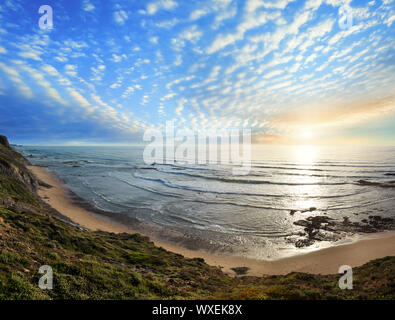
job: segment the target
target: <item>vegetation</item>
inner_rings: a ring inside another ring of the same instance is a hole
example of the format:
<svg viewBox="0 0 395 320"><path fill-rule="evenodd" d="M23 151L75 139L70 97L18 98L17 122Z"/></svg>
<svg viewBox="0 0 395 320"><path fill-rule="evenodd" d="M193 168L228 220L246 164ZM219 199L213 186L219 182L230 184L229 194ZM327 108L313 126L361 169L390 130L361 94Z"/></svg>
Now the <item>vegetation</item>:
<svg viewBox="0 0 395 320"><path fill-rule="evenodd" d="M0 136L0 299L204 299L395 299L395 256L372 261L354 270L354 290L339 290L338 285L339 275L313 275L301 273L291 273L285 276L247 277L232 278L226 275L218 268L208 266L203 259L188 259L155 246L149 239L138 234L116 234L104 232L89 232L72 226L59 220L58 214L46 206L34 193L38 183L25 166L27 161L8 146L7 140ZM38 270L41 265L49 265L53 268L54 276L53 290L43 290L39 288L38 283L40 276Z"/></svg>

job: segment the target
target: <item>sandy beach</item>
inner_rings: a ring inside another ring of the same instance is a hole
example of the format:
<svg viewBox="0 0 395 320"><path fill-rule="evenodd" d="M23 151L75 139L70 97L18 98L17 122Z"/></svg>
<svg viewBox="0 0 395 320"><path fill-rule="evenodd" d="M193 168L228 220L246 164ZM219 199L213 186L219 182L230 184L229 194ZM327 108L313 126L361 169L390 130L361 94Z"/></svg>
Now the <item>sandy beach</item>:
<svg viewBox="0 0 395 320"><path fill-rule="evenodd" d="M238 257L214 255L203 251L191 250L154 238L148 235L156 245L191 258L196 257L203 258L209 265L220 266L224 272L235 275L231 268L238 267L249 267L248 275L260 276L266 274L286 274L294 271L318 274L336 274L341 265L359 266L371 260L387 256L395 256L395 232L385 232L383 233L371 234L356 242L339 245L288 258L272 261L263 261ZM69 218L74 222L91 230L99 230L117 233L143 233L138 230L134 230L129 227L98 214L89 211L73 203L68 195L68 191L57 178L44 167L29 166L30 170L35 174L38 179L53 187L39 187L38 194L43 200L63 215Z"/></svg>

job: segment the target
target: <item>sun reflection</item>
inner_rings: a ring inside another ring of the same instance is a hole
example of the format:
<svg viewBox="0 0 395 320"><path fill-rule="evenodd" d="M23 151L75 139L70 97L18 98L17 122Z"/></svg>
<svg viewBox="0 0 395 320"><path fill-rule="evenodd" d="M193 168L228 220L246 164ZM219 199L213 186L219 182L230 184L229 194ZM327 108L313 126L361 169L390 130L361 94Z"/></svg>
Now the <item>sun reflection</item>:
<svg viewBox="0 0 395 320"><path fill-rule="evenodd" d="M315 176L315 171L309 169L314 169L314 165L317 160L318 154L317 146L307 145L294 146L292 157L295 164L298 168L303 169L303 175L295 175L293 183L300 184L297 189L293 189L293 195L294 197L292 207L299 210L305 210L313 207L318 209L320 206L318 199L309 197L315 194L320 194L319 188L323 187L315 183L320 182L320 178Z"/></svg>
<svg viewBox="0 0 395 320"><path fill-rule="evenodd" d="M305 164L310 165L314 164L317 155L317 151L316 147L309 145L302 145L300 146L296 146L294 150L293 155L295 161L300 164Z"/></svg>
<svg viewBox="0 0 395 320"><path fill-rule="evenodd" d="M319 199L315 198L308 198L309 195L317 193L316 186L312 186L308 185L309 186L302 186L298 188L298 192L295 194L295 198L291 207L297 210L307 210L311 208L321 209L322 203ZM310 215L310 212L307 212L306 215Z"/></svg>

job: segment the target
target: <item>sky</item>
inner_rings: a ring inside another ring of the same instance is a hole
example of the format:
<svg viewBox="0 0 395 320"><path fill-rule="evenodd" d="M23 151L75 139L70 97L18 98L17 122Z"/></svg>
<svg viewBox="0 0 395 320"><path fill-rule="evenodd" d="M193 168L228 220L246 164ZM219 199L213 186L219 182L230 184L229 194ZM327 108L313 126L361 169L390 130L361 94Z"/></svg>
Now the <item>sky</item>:
<svg viewBox="0 0 395 320"><path fill-rule="evenodd" d="M346 0L225 0L193 1L170 0L128 1L71 0L65 1L8 0L0 2L0 133L8 136L13 143L78 145L116 143L140 143L147 128L164 128L166 121L174 121L177 129L200 129L251 128L254 143L293 144L356 144L395 145L395 4L393 0L354 1ZM45 4L53 8L53 29L41 29L39 7Z"/></svg>

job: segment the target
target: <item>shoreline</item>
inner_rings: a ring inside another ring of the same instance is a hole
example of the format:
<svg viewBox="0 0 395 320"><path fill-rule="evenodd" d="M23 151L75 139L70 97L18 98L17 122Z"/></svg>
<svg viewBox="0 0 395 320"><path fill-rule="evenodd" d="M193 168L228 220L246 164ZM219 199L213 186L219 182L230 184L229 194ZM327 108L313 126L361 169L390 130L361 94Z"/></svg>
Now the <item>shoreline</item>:
<svg viewBox="0 0 395 320"><path fill-rule="evenodd" d="M354 267L359 266L371 260L389 256L395 256L395 232L391 231L365 235L355 242L338 244L331 247L276 260L270 261L258 260L233 256L217 255L201 250L191 250L172 243L154 237L128 225L124 225L106 216L95 213L76 204L69 198L68 191L56 177L44 167L34 166L27 167L39 180L52 187L39 186L37 193L43 201L63 215L79 225L93 231L99 230L116 233L139 233L150 238L155 245L190 258L203 258L207 264L214 266L221 266L223 272L233 276L236 274L231 268L240 267L248 267L249 269L246 275L251 276L274 275L286 274L292 272L303 272L315 274L337 274L340 266L347 265Z"/></svg>

